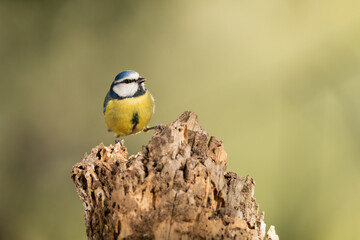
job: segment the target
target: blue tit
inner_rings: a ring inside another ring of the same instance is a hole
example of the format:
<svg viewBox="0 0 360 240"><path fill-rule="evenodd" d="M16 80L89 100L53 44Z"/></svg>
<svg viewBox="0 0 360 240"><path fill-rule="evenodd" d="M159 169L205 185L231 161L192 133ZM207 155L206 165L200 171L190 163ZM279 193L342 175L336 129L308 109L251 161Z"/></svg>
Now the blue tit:
<svg viewBox="0 0 360 240"><path fill-rule="evenodd" d="M144 86L145 78L141 77L137 72L130 70L121 72L117 75L111 85L110 89L107 94L104 101L103 110L106 126L107 124L109 130L115 133L116 137L125 136L138 133L143 130L145 131L156 128L162 128L159 126L148 128L148 125L154 111L154 100L152 96Z"/></svg>

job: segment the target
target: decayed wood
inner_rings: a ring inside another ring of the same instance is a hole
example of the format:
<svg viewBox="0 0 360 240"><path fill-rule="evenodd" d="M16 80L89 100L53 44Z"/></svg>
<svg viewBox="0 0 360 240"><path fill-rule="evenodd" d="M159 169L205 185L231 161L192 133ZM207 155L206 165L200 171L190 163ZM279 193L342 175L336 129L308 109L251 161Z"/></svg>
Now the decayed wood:
<svg viewBox="0 0 360 240"><path fill-rule="evenodd" d="M258 206L254 197L254 180L249 177L241 177L231 172L225 173L227 156L222 143L212 136L208 142L208 134L199 126L197 116L192 112L185 112L174 122L169 125L165 125L163 130L157 130L147 146L143 147L142 152L135 156L127 157L127 151L125 147L118 144L108 146L100 145L92 149L90 155L85 155L81 161L72 168L71 175L84 206L87 235L89 239L265 239L278 239L273 226L265 237L265 232L264 214L258 214Z"/></svg>

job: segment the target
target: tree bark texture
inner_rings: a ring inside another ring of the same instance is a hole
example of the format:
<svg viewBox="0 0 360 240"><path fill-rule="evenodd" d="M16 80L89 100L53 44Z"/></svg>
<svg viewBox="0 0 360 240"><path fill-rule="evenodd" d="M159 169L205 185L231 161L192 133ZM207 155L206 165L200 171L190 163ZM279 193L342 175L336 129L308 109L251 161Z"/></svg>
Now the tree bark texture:
<svg viewBox="0 0 360 240"><path fill-rule="evenodd" d="M72 168L71 175L83 204L85 211L86 232L89 239L252 239L260 239L277 240L278 238L272 226L265 235L264 213L258 214L258 205L254 197L254 180L249 177L241 177L231 172L226 173L226 162L227 156L222 143L212 136L208 141L208 134L198 123L198 119L195 113L188 111L182 114L177 120L168 125L164 125L162 130L157 130L147 146L143 146L142 151L135 156L127 157L127 149L119 144L105 146L101 143Z"/></svg>

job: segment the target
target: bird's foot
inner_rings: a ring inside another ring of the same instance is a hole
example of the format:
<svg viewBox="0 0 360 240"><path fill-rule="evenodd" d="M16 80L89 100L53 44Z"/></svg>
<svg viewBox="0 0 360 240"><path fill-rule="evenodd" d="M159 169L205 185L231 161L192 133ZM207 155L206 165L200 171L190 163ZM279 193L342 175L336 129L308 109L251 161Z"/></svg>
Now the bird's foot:
<svg viewBox="0 0 360 240"><path fill-rule="evenodd" d="M142 131L146 132L150 130L162 130L165 128L160 125L156 125L156 126L151 127L147 127Z"/></svg>
<svg viewBox="0 0 360 240"><path fill-rule="evenodd" d="M115 144L119 143L121 147L123 146L121 140L118 138L115 139Z"/></svg>

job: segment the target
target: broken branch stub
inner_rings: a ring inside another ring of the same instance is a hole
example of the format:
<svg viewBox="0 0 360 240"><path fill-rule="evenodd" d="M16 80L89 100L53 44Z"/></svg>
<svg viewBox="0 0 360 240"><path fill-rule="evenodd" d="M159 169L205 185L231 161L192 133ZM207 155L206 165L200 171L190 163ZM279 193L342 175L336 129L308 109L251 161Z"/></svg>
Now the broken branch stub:
<svg viewBox="0 0 360 240"><path fill-rule="evenodd" d="M198 123L198 119L195 113L188 111L182 114L175 122L164 126L164 130L157 130L147 146L144 146L140 154L127 158L127 151L125 147L118 144L108 146L100 145L92 149L90 155L85 155L81 161L72 168L71 175L83 204L85 211L86 232L89 239L264 239L265 231L264 214L258 214L258 206L254 197L254 180L249 177L241 177L231 172L225 173L227 156L222 143L212 136L208 142L208 134ZM271 235L266 239L274 239L278 236L271 227Z"/></svg>

